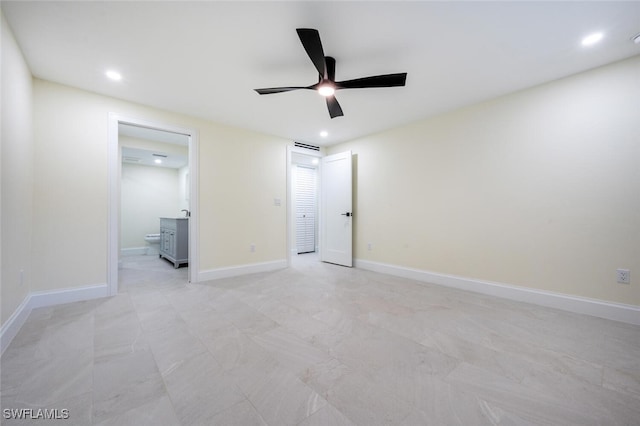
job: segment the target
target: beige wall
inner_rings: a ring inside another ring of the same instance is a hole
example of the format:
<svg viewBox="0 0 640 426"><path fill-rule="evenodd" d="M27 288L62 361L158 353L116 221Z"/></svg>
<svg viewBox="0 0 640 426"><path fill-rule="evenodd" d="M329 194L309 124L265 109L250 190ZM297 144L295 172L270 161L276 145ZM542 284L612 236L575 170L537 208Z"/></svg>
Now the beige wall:
<svg viewBox="0 0 640 426"><path fill-rule="evenodd" d="M285 207L286 185L286 146L289 141L115 99L45 81L34 79L35 140L36 144L35 165L37 171L35 183L34 246L34 290L46 290L105 283L107 278L107 135L108 113L113 112L125 116L199 130L199 135L199 195L199 262L201 271L286 258L286 208L273 206L273 198L281 198ZM250 253L249 246L256 243L256 252Z"/></svg>
<svg viewBox="0 0 640 426"><path fill-rule="evenodd" d="M330 153L351 149L357 158L354 241L356 258L435 272L635 305L640 305L640 121L640 56L631 59L413 124L332 147ZM631 269L632 285L617 284L615 270L620 267Z"/></svg>
<svg viewBox="0 0 640 426"><path fill-rule="evenodd" d="M1 232L1 266L1 305L0 324L4 325L29 292L31 287L32 274L31 247L32 240L31 225L33 210L33 144L32 121L32 83L31 74L17 45L5 18L1 15L1 97ZM23 278L21 283L21 269Z"/></svg>
<svg viewBox="0 0 640 426"><path fill-rule="evenodd" d="M199 176L201 189L199 201L202 214L218 220L200 221L201 245L201 270L207 270L219 267L286 259L286 146L289 141L257 135L253 133L225 128L217 136L225 144L201 144L200 151L201 162ZM273 205L276 197L282 201L280 206ZM207 192L202 190L203 186L216 188ZM256 252L250 252L250 244L255 244ZM216 160L203 163L204 159ZM205 259L204 252L210 257Z"/></svg>

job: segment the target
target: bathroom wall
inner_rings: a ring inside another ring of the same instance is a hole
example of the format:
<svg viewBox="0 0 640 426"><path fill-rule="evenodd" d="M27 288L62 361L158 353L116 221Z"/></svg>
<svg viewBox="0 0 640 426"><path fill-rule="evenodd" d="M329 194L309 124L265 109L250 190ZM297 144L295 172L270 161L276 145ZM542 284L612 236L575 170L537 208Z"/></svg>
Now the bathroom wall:
<svg viewBox="0 0 640 426"><path fill-rule="evenodd" d="M191 210L189 200L190 195L189 192L189 179L190 175L188 166L185 166L178 169L178 203L179 201L178 212L184 209ZM184 212L180 214L181 217Z"/></svg>
<svg viewBox="0 0 640 426"><path fill-rule="evenodd" d="M0 139L1 173L1 199L0 256L1 286L0 323L3 327L30 291L33 274L32 249L32 234L34 174L33 160L34 152L33 121L33 91L31 74L8 24L0 10L1 50L1 131Z"/></svg>
<svg viewBox="0 0 640 426"><path fill-rule="evenodd" d="M179 169L123 163L121 171L121 255L137 253L134 249L144 248L146 244L144 238L147 233L159 233L159 217L176 217L181 216L185 213L180 213Z"/></svg>

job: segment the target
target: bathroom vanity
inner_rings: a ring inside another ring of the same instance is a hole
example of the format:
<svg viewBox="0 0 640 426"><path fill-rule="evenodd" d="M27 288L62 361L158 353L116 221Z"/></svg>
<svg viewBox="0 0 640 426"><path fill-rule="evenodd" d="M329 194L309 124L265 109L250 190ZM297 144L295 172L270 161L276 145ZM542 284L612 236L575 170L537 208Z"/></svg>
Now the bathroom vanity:
<svg viewBox="0 0 640 426"><path fill-rule="evenodd" d="M159 257L167 259L174 264L174 268L178 268L183 264L188 264L188 218L160 218L160 240Z"/></svg>

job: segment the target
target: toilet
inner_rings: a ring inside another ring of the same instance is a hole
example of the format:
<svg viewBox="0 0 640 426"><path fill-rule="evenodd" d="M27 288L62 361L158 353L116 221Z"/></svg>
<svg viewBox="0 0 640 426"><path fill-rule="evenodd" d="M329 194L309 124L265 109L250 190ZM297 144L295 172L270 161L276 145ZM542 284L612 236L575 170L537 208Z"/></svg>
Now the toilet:
<svg viewBox="0 0 640 426"><path fill-rule="evenodd" d="M146 251L146 255L159 255L160 234L146 234L145 236L145 240L147 243Z"/></svg>

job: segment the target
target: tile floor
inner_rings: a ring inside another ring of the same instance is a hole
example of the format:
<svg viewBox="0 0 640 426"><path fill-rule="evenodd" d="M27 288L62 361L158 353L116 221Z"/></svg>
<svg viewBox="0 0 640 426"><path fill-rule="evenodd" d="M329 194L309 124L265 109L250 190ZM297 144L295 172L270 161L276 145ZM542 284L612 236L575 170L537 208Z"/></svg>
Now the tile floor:
<svg viewBox="0 0 640 426"><path fill-rule="evenodd" d="M2 408L68 408L70 418L62 424L95 425L481 425L485 424L640 425L640 327L508 301L369 272L319 263L314 254L295 257L292 269L187 285L185 267L176 271L169 264L154 257L129 257L121 270L121 293L114 298L35 309L1 359ZM0 420L4 424L29 425L29 421Z"/></svg>

